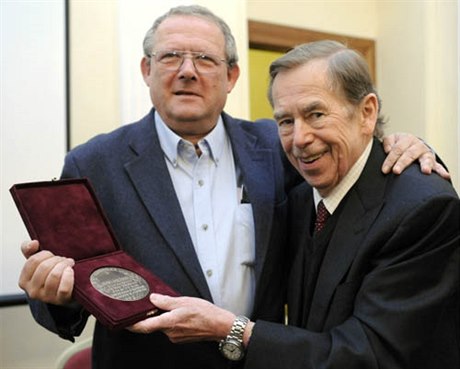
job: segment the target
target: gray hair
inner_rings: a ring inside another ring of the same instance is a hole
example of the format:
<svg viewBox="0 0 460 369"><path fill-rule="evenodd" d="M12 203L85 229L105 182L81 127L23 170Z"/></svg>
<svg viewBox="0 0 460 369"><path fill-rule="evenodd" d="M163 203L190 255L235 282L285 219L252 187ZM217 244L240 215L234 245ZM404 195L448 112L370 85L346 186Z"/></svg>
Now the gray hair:
<svg viewBox="0 0 460 369"><path fill-rule="evenodd" d="M223 34L225 41L225 50L227 63L231 67L235 65L238 61L238 55L235 40L231 32L231 30L224 20L217 16L205 7L197 5L192 5L188 6L179 6L171 8L170 10L155 20L152 26L147 32L144 38L143 45L144 55L149 56L154 47L154 37L157 30L161 23L166 19L173 16L190 16L199 17L212 22L220 28Z"/></svg>
<svg viewBox="0 0 460 369"><path fill-rule="evenodd" d="M269 70L270 74L270 80L268 92L268 98L272 107L274 104L272 90L274 80L280 71L292 69L315 59L326 59L328 63L328 78L331 85L332 89L343 93L346 99L351 105L357 106L368 93L373 93L377 96L378 102L378 116L374 136L381 138L383 134L384 117L380 115L381 101L374 87L370 75L368 66L364 58L357 52L347 47L343 44L339 42L328 40L323 40L299 45L271 63Z"/></svg>

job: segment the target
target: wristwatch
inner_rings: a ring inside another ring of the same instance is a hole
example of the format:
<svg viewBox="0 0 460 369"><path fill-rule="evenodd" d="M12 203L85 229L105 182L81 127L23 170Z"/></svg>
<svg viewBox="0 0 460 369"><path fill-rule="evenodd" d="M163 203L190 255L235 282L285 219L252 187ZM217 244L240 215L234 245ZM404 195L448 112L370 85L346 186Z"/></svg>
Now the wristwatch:
<svg viewBox="0 0 460 369"><path fill-rule="evenodd" d="M219 348L220 351L224 357L230 360L235 361L241 360L244 356L243 336L245 328L249 321L248 317L242 316L237 316L233 323L229 334L224 340L220 341Z"/></svg>

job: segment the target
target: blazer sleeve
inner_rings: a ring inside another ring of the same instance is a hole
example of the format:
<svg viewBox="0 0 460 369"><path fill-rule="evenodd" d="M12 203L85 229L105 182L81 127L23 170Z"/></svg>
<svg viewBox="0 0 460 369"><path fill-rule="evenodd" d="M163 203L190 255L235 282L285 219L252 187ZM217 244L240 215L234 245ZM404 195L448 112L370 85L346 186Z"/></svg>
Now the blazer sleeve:
<svg viewBox="0 0 460 369"><path fill-rule="evenodd" d="M459 349L455 342L458 337L460 238L459 234L460 206L458 198L449 194L427 200L410 211L399 224L393 224L390 217L380 217L368 234L365 247L370 255L360 261L368 268L359 282L359 287L347 295L347 284L341 284L335 293L342 293L345 300L351 299L353 303L352 313L341 323L321 332L313 332L305 329L262 321L256 322L248 347L245 369L284 369L351 368L382 369L452 367L452 362L447 361L447 366L439 366L440 362L430 363L433 342L437 339L444 341L450 356L458 364L458 354L452 352Z"/></svg>

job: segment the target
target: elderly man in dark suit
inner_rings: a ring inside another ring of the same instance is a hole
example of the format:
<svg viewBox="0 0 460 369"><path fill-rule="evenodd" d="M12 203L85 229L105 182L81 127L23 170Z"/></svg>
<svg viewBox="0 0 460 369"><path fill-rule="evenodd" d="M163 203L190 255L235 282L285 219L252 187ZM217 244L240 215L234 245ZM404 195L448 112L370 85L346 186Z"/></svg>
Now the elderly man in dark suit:
<svg viewBox="0 0 460 369"><path fill-rule="evenodd" d="M281 321L283 317L284 291L282 270L286 253L282 247L286 233L287 199L285 189L289 188L276 126L272 121L254 123L233 118L223 112L227 95L233 88L239 76L238 60L234 40L227 25L208 10L198 6L174 8L156 21L144 39L144 56L141 63L143 78L149 89L154 109L140 121L93 139L67 154L62 178L81 177L89 178L124 250L183 295L199 297L211 301L235 314L271 321ZM210 342L173 345L162 332L145 335L126 330L111 331L97 321L93 344L93 368L168 368L226 368L232 364L220 353L217 342ZM78 335L85 325L88 313L72 300L73 279L73 261L45 251L39 251L36 241L23 244L23 252L28 259L20 276L20 285L29 295L33 313L40 324L68 339Z"/></svg>
<svg viewBox="0 0 460 369"><path fill-rule="evenodd" d="M380 168L386 156L378 137L380 131L379 98L372 85L365 62L357 53L336 42L322 41L297 47L271 64L270 96L283 147L291 163L306 180L289 195L289 250L292 262L287 293L289 317L289 326L258 320L254 322L240 317L240 325L235 326L233 314L199 300L156 295L151 297L153 303L171 312L137 324L139 330L164 330L175 342L203 339L221 340L225 346L229 330L235 342L232 351L236 360L244 354L238 345L238 340L246 350L245 368L255 369L315 369L319 368L408 369L459 368L460 315L460 201L451 183L437 176L425 176L413 165L399 176L382 174Z"/></svg>

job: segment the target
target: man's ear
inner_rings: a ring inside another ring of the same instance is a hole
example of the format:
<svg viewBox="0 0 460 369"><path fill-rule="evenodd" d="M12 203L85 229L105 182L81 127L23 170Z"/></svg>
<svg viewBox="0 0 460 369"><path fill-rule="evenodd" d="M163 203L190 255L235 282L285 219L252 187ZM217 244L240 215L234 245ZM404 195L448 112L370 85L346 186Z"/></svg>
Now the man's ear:
<svg viewBox="0 0 460 369"><path fill-rule="evenodd" d="M360 105L361 119L363 127L367 133L373 134L377 120L378 116L379 105L377 96L373 93L369 93L368 95L364 97Z"/></svg>
<svg viewBox="0 0 460 369"><path fill-rule="evenodd" d="M228 82L227 93L230 93L234 87L238 79L240 74L240 70L238 64L234 64L233 66L229 67L228 68L227 76L228 78Z"/></svg>
<svg viewBox="0 0 460 369"><path fill-rule="evenodd" d="M150 59L145 56L144 56L141 61L140 68L141 66L141 71L144 81L145 82L147 86L149 86L150 80L150 75L151 63Z"/></svg>

